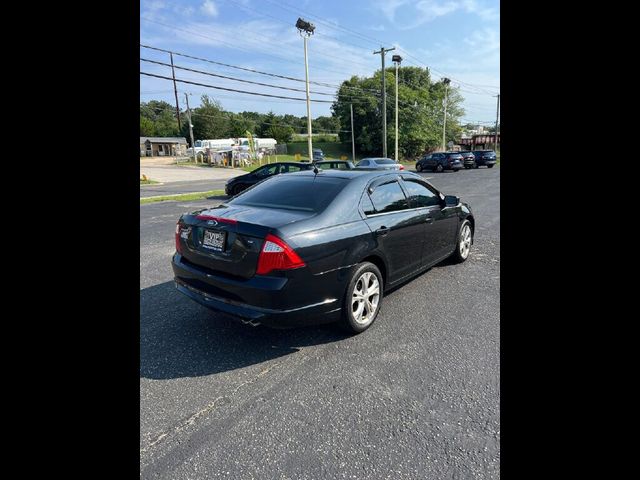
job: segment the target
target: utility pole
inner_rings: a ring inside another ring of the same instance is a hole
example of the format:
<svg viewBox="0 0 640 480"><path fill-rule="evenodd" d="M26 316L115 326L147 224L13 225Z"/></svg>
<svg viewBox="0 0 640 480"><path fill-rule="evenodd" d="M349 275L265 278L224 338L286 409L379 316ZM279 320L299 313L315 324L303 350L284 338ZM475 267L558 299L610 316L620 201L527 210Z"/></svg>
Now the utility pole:
<svg viewBox="0 0 640 480"><path fill-rule="evenodd" d="M385 66L385 56L386 52L390 51L395 50L395 47L387 49L381 46L380 51L374 51L373 54L381 54L382 74L382 96L383 106L382 110L383 116L383 157L387 157L387 131L386 108L386 89Z"/></svg>
<svg viewBox="0 0 640 480"><path fill-rule="evenodd" d="M393 55L392 59L395 65L395 127L395 161L398 162L400 161L398 144L398 68L403 58L399 55Z"/></svg>
<svg viewBox="0 0 640 480"><path fill-rule="evenodd" d="M497 109L496 113L495 134L495 150L497 154L498 142L498 124L499 114L500 98L500 94L498 94L497 97Z"/></svg>
<svg viewBox="0 0 640 480"><path fill-rule="evenodd" d="M447 104L448 86L450 82L450 79L444 77L443 82L445 85L444 109L444 111L443 132L442 141L442 147L443 151L446 151L446 145L445 141L446 128L447 108Z"/></svg>
<svg viewBox="0 0 640 480"><path fill-rule="evenodd" d="M315 27L314 25L299 18L296 23L296 27L303 38L304 42L305 79L306 89L307 128L308 130L308 147L309 161L313 164L312 137L312 125L310 107L309 72L308 74L307 43L308 37L314 33Z"/></svg>
<svg viewBox="0 0 640 480"><path fill-rule="evenodd" d="M175 98L176 104L176 109L178 125L178 130L181 131L181 125L180 114L177 89L175 75L173 60L173 56L171 52L170 51L170 56L172 72L174 91Z"/></svg>
<svg viewBox="0 0 640 480"><path fill-rule="evenodd" d="M352 146L352 160L355 165L355 151L354 130L353 111L353 107L351 103L350 105L351 121L351 126Z"/></svg>
<svg viewBox="0 0 640 480"><path fill-rule="evenodd" d="M185 96L188 115L189 127L191 143L193 158L194 163L196 163L195 144L194 145L193 128L191 114L188 99L188 94L189 93L185 92Z"/></svg>

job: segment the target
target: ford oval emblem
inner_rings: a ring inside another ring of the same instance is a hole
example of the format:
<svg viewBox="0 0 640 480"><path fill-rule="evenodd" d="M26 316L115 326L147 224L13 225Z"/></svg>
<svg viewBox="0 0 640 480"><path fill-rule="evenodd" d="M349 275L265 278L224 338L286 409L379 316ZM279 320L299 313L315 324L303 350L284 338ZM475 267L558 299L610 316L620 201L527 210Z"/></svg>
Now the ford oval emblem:
<svg viewBox="0 0 640 480"><path fill-rule="evenodd" d="M215 220L208 220L207 222L207 226L208 225L214 226L218 224L219 223Z"/></svg>

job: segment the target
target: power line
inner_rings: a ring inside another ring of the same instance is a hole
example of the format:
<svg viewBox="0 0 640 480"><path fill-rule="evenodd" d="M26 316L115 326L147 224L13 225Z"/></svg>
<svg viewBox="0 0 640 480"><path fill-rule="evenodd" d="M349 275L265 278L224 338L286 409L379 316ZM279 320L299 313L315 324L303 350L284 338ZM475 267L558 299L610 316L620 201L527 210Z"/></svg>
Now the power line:
<svg viewBox="0 0 640 480"><path fill-rule="evenodd" d="M211 76L246 83L275 88L292 91L303 92L307 90L269 84L231 77L214 73L174 65L174 68L178 69ZM140 60L150 63L166 66L172 66L166 63L147 59L140 57ZM321 95L332 96L335 94L324 92L311 91L311 93Z"/></svg>
<svg viewBox="0 0 640 480"><path fill-rule="evenodd" d="M253 95L294 100L303 101L307 100L303 98L281 96L247 91L240 90L207 84L200 83L176 78L175 81L178 82L222 90ZM152 77L164 79L169 80L173 80L173 78L145 72L140 71L140 74L145 75ZM311 99L311 101L321 103L333 103L333 101L325 100L319 100Z"/></svg>
<svg viewBox="0 0 640 480"><path fill-rule="evenodd" d="M230 48L253 54L256 54L255 50L250 50L243 48L231 43L226 42L222 40L195 32L144 17L140 17L142 20L160 25L165 27L171 29L207 39L220 43ZM261 52L260 55L274 58L281 61L298 64L298 60ZM266 42L264 38L260 38L253 36L254 39L261 45L268 43L272 45L280 47L282 45L278 45L272 42ZM322 67L323 70L340 74L344 74L344 72L325 67ZM333 59L335 57L319 52L314 53L320 56ZM252 37L245 32L243 36L248 37ZM369 65L360 64L368 69ZM358 64L358 62L349 62L352 64Z"/></svg>
<svg viewBox="0 0 640 480"><path fill-rule="evenodd" d="M213 64L222 66L234 69L287 80L304 83L304 79L266 72L221 62L174 51L151 46L143 44L139 44L143 48L158 51ZM355 92L370 92L379 95L381 94L376 90L346 85L340 85L322 82L312 81L308 83L333 89L343 88L351 90Z"/></svg>

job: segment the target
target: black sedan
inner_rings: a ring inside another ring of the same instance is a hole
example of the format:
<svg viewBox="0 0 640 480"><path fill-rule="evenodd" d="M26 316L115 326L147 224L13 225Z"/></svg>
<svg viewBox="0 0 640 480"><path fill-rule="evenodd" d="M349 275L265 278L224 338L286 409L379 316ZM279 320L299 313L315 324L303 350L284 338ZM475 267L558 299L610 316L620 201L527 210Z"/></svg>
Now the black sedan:
<svg viewBox="0 0 640 480"><path fill-rule="evenodd" d="M264 165L247 174L235 177L228 180L225 186L225 193L228 195L236 195L251 186L269 177L285 173L292 173L313 168L311 163L295 162L281 162Z"/></svg>
<svg viewBox="0 0 640 480"><path fill-rule="evenodd" d="M179 291L206 307L238 317L247 323L281 327L338 321L351 332L358 333L367 329L376 319L385 292L447 258L460 263L468 258L475 228L475 220L470 207L455 196L443 194L416 174L408 172L318 170L275 176L218 206L181 216L176 226L176 250L172 262L176 285Z"/></svg>

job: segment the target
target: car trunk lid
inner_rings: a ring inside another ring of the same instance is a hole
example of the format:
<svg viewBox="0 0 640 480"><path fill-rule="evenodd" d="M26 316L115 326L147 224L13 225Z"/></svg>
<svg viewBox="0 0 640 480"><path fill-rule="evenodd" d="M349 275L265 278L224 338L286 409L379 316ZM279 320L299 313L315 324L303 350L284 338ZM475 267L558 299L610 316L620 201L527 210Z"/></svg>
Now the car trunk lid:
<svg viewBox="0 0 640 480"><path fill-rule="evenodd" d="M220 274L248 279L254 276L260 252L267 234L286 224L310 218L315 213L279 209L225 205L192 213L182 217L180 223L180 240L182 247L182 256L187 262L206 269L213 274Z"/></svg>

